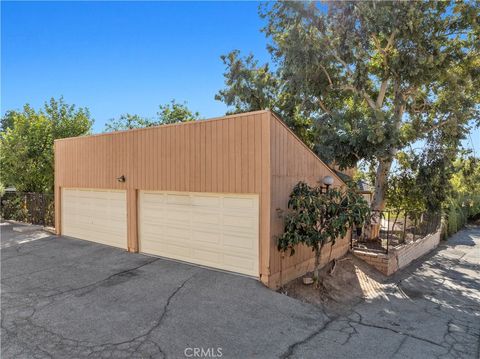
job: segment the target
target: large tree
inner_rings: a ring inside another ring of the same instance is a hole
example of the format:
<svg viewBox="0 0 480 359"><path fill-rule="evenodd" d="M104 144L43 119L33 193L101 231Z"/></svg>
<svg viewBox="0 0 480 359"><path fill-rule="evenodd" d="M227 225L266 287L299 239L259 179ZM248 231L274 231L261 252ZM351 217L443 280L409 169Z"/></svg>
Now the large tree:
<svg viewBox="0 0 480 359"><path fill-rule="evenodd" d="M269 39L269 49L274 66L259 65L252 56L241 58L237 51L223 57L227 70L225 74L227 87L218 93L217 98L232 106L234 111L270 108L280 113L291 127L305 140L327 161L334 161L343 168L355 166L360 159L376 163L372 209L379 210L384 209L387 179L398 152L413 143L424 140L431 135L436 138L452 137L457 144L473 123L479 124L479 11L478 3L473 1L457 2L396 1L382 2L359 1L355 2L330 2L322 5L312 2L279 2L262 6L261 15L268 21L264 31ZM312 141L311 134L314 123L316 128Z"/></svg>
<svg viewBox="0 0 480 359"><path fill-rule="evenodd" d="M18 191L33 192L53 192L54 178L54 161L53 144L55 139L84 135L90 132L93 121L87 108L77 108L73 105L66 104L62 98L57 100L52 98L49 102L45 104L43 109L36 111L27 104L22 111L9 111L2 119L2 130L0 134L0 181L6 185L15 187Z"/></svg>

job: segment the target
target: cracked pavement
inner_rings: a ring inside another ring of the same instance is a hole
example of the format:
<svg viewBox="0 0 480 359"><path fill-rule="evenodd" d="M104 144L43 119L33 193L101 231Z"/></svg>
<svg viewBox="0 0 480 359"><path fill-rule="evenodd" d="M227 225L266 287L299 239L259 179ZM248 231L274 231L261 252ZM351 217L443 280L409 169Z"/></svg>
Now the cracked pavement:
<svg viewBox="0 0 480 359"><path fill-rule="evenodd" d="M39 227L1 223L1 358L185 358L185 348L222 348L223 358L478 358L480 351L480 227L471 227L454 236L426 258L385 281L383 295L365 300L339 313L334 313L269 290L253 279L128 252L85 241L47 235Z"/></svg>

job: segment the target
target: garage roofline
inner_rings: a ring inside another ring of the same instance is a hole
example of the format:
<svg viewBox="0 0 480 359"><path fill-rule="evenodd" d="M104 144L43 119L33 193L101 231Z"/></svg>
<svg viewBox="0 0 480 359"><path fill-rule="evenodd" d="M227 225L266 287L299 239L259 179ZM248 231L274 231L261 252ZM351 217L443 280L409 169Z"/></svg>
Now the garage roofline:
<svg viewBox="0 0 480 359"><path fill-rule="evenodd" d="M272 110L260 110L256 111L246 112L223 116L219 116L211 118L205 119L200 119L192 121L161 125L139 128L124 130L108 132L109 133L101 133L82 136L70 137L59 139L55 139L54 142L59 142L78 139L82 139L95 137L115 135L118 134L144 131L152 129L169 127L182 126L186 126L201 123L206 123L223 120L225 119L242 117L260 114L265 113L269 113L273 114Z"/></svg>

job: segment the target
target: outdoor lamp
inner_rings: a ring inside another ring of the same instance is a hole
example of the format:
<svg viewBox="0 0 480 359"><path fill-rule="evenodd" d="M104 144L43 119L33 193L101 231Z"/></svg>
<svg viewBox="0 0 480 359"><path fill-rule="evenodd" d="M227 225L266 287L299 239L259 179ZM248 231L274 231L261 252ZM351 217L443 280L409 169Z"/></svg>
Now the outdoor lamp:
<svg viewBox="0 0 480 359"><path fill-rule="evenodd" d="M333 185L334 181L333 177L326 175L322 180L323 184L325 185L326 191L327 193L330 186Z"/></svg>
<svg viewBox="0 0 480 359"><path fill-rule="evenodd" d="M117 177L117 181L122 183L126 181L126 179L124 175L123 175L119 177Z"/></svg>

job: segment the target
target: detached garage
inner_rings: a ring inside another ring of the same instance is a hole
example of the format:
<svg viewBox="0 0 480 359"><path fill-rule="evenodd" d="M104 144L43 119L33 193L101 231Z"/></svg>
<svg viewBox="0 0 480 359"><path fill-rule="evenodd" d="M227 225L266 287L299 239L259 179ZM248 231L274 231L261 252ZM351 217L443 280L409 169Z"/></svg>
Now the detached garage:
<svg viewBox="0 0 480 359"><path fill-rule="evenodd" d="M271 288L313 269L313 253L308 248L300 248L292 258L277 251L275 237L282 232L283 224L277 213L277 208L286 208L290 192L294 185L300 180L314 184L327 175L334 177L334 186L340 186L344 183L292 133L281 120L269 111L259 111L214 119L59 140L55 141L55 215L57 234L78 238L147 254L164 257L256 277ZM348 249L348 239L336 241L331 258L342 256Z"/></svg>

